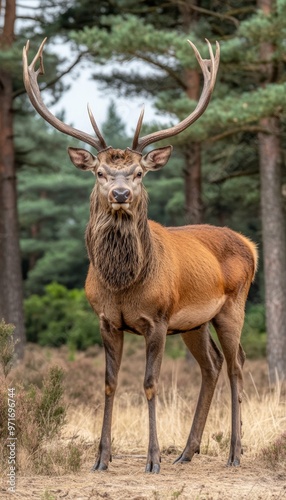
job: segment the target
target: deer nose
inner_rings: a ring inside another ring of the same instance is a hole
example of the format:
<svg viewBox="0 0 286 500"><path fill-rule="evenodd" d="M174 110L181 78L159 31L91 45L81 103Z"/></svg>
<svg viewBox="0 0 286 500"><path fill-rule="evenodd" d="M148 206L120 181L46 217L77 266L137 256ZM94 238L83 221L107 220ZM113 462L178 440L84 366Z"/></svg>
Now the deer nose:
<svg viewBox="0 0 286 500"><path fill-rule="evenodd" d="M125 203L129 197L130 195L130 190L123 188L118 188L111 191L114 198L117 203Z"/></svg>

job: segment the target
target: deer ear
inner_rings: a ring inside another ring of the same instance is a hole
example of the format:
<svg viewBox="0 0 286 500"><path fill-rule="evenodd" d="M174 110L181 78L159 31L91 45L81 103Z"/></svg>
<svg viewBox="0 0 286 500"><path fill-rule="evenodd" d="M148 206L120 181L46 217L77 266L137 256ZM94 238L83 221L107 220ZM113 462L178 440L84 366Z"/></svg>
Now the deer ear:
<svg viewBox="0 0 286 500"><path fill-rule="evenodd" d="M78 168L84 170L93 170L97 167L98 163L98 161L97 157L92 155L89 151L82 149L69 147L68 149L68 153L73 164Z"/></svg>
<svg viewBox="0 0 286 500"><path fill-rule="evenodd" d="M142 157L141 164L145 169L150 170L158 170L162 168L168 161L172 151L173 147L171 146L166 146L168 147L159 148L151 151Z"/></svg>

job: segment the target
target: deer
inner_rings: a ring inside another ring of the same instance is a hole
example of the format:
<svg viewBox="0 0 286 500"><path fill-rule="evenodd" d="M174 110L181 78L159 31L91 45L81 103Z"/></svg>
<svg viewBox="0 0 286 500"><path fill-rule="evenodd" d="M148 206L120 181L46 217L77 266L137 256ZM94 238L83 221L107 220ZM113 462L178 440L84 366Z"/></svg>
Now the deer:
<svg viewBox="0 0 286 500"><path fill-rule="evenodd" d="M198 363L201 371L201 386L190 432L184 449L173 464L183 464L191 461L194 455L200 452L200 445L211 402L224 359L226 363L231 395L231 436L227 466L239 466L242 452L241 435L241 406L243 391L243 368L245 356L240 340L244 320L246 299L256 271L258 255L256 245L248 238L226 227L218 227L205 224L176 227L165 227L147 218L147 194L142 182L146 173L159 171L169 160L172 150L170 145L151 150L143 155L143 150L152 143L177 135L196 121L204 112L208 105L214 88L219 64L220 48L217 41L215 55L208 39L209 59L203 59L195 45L189 41L203 74L203 89L196 107L188 116L176 125L140 137L144 108L140 113L131 148L117 149L107 146L88 104L88 112L96 138L62 122L49 111L42 100L37 77L44 74L43 55L44 39L32 62L28 65L29 41L23 49L23 70L25 87L31 103L39 114L57 130L82 141L97 150L97 157L86 149L69 147L68 154L76 168L93 173L96 181L90 197L90 217L86 231L86 245L90 263L85 285L86 297L99 318L101 335L105 353L105 399L103 421L98 453L93 471L105 471L112 460L111 439L112 413L123 349L124 332L140 335L145 338L146 358L144 389L148 405L149 425L149 440L145 472L158 474L160 470L161 458L156 425L156 402L161 364L167 335L180 334L187 348ZM211 323L215 329L222 349L217 346L210 332Z"/></svg>

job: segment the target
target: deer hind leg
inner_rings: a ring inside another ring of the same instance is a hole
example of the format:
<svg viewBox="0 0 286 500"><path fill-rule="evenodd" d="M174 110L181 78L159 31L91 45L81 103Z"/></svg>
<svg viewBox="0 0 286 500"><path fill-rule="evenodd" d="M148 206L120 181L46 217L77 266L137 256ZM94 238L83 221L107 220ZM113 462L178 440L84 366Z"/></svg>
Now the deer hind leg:
<svg viewBox="0 0 286 500"><path fill-rule="evenodd" d="M201 371L202 379L200 392L190 433L184 450L174 463L180 463L189 462L195 453L199 453L202 436L210 406L217 381L223 362L223 356L216 345L211 336L209 330L209 325L205 323L200 329L188 332L181 335L186 345L199 364Z"/></svg>
<svg viewBox="0 0 286 500"><path fill-rule="evenodd" d="M219 314L214 318L213 323L217 333L227 364L227 368L231 391L231 436L230 451L227 466L240 466L240 457L242 453L241 440L241 404L243 392L243 378L242 371L245 359L245 354L240 343L240 339L244 318L244 303L240 304L229 300L223 307Z"/></svg>
<svg viewBox="0 0 286 500"><path fill-rule="evenodd" d="M101 318L100 324L102 337L105 350L106 371L105 372L105 400L104 415L99 450L97 459L92 469L94 471L107 470L109 461L112 461L111 450L111 428L113 404L117 383L117 379L122 357L123 341L123 332L112 328L105 319Z"/></svg>
<svg viewBox="0 0 286 500"><path fill-rule="evenodd" d="M158 324L148 326L145 333L146 349L146 365L144 381L144 390L148 402L149 422L149 442L146 467L144 472L151 473L159 473L161 458L157 435L156 420L156 397L160 371L164 351L167 329L167 327L164 323Z"/></svg>

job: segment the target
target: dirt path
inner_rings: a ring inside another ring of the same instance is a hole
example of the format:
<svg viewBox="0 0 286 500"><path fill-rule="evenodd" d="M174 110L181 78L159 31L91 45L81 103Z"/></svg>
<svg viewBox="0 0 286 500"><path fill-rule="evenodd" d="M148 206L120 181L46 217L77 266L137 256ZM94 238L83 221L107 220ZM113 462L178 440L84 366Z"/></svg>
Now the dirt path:
<svg viewBox="0 0 286 500"><path fill-rule="evenodd" d="M286 474L281 471L271 471L244 457L242 466L238 468L226 468L223 461L216 457L199 456L194 458L192 464L172 466L173 457L163 457L160 475L147 475L143 472L146 459L139 457L115 456L108 472L90 473L88 464L79 474L56 477L33 476L29 477L18 477L16 492L12 494L7 494L2 486L0 490L0 498L4 500L18 499L29 500L93 500L97 499L118 500L190 500L240 500L244 499L259 500L286 500Z"/></svg>

